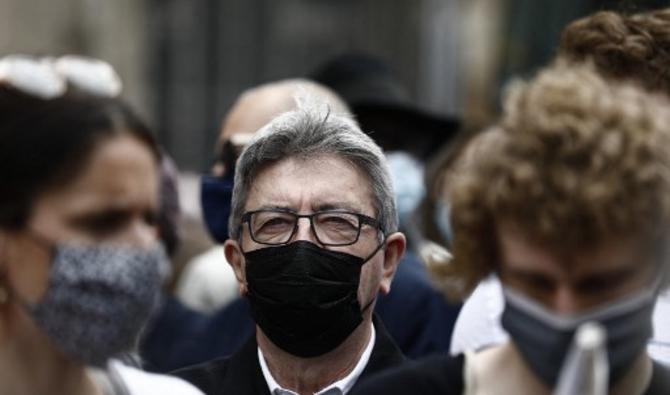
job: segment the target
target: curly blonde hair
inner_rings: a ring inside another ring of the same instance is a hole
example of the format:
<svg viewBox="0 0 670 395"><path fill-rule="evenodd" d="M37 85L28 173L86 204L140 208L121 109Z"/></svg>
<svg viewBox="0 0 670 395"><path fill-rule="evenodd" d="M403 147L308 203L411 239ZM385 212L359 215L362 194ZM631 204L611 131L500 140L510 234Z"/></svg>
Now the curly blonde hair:
<svg viewBox="0 0 670 395"><path fill-rule="evenodd" d="M453 259L449 264L431 268L447 291L463 296L470 292L479 281L495 270L498 263L496 221L511 220L539 242L556 249L579 249L618 234L638 234L657 238L670 224L670 104L663 97L651 95L632 85L607 82L587 63L573 67L560 60L527 83L517 82L509 89L504 102L504 113L499 123L490 130L481 134L465 152L447 191L452 207L452 226L454 230Z"/></svg>
<svg viewBox="0 0 670 395"><path fill-rule="evenodd" d="M662 9L630 15L621 14L610 11L601 11L573 22L564 29L559 47L559 55L573 61L592 60L600 72L607 77L619 79L630 79L640 84L647 90L658 91L670 95L670 8Z"/></svg>

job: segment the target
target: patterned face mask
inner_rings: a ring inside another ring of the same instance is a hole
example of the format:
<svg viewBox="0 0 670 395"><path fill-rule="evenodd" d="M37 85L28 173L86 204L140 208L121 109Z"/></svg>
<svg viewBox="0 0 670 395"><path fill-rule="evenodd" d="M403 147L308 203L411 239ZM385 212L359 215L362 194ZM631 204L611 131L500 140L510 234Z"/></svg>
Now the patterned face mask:
<svg viewBox="0 0 670 395"><path fill-rule="evenodd" d="M25 307L36 323L65 354L87 365L103 367L110 358L134 349L141 330L159 302L161 284L168 270L167 258L160 245L150 249L106 245L84 246L59 245L54 246L47 291L38 303Z"/></svg>

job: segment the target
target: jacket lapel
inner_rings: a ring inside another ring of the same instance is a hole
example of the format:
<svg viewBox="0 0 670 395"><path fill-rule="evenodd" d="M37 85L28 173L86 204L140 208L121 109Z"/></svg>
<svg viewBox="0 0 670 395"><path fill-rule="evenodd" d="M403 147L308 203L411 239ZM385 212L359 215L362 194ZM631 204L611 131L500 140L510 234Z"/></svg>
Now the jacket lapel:
<svg viewBox="0 0 670 395"><path fill-rule="evenodd" d="M249 339L242 348L227 361L229 371L226 375L221 393L226 395L230 394L249 395L270 395L269 389L262 372L258 358L256 338L254 333Z"/></svg>

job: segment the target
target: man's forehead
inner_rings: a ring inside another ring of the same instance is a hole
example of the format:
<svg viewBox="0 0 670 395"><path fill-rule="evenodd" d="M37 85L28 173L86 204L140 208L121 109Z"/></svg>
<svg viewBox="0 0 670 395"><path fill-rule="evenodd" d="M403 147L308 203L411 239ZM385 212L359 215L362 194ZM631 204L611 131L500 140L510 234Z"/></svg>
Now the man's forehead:
<svg viewBox="0 0 670 395"><path fill-rule="evenodd" d="M508 269L517 269L525 271L543 271L563 274L568 277L576 277L615 270L624 270L632 265L637 266L644 263L650 257L640 252L643 246L638 237L630 236L616 236L606 237L592 244L583 245L574 247L541 241L530 232L515 224L503 221L496 226L497 230L498 248L500 263Z"/></svg>
<svg viewBox="0 0 670 395"><path fill-rule="evenodd" d="M252 181L246 204L246 209L270 208L287 208L299 211L304 210L319 211L335 209L374 214L373 196L368 178L355 166L342 158L331 155L304 159L290 158L272 164L263 168Z"/></svg>

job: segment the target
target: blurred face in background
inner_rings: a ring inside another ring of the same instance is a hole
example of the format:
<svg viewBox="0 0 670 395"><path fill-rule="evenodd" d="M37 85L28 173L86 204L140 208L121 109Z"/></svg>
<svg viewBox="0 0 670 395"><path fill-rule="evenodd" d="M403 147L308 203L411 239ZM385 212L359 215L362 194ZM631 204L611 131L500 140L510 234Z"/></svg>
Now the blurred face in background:
<svg viewBox="0 0 670 395"><path fill-rule="evenodd" d="M638 237L612 237L582 250L557 253L536 241L518 226L511 222L501 222L497 229L500 257L500 276L505 285L531 298L553 312L563 315L573 315L623 299L651 286L656 266L647 247L648 243L641 243Z"/></svg>
<svg viewBox="0 0 670 395"><path fill-rule="evenodd" d="M156 243L157 232L154 223L157 207L158 186L156 160L146 145L129 134L121 133L98 143L84 167L69 183L50 189L37 198L27 225L20 231L8 233L3 243L7 275L12 290L24 301L34 303L40 300L46 290L52 251L48 246L57 243L88 246L102 243L114 245L148 248Z"/></svg>

